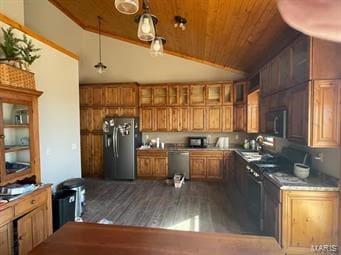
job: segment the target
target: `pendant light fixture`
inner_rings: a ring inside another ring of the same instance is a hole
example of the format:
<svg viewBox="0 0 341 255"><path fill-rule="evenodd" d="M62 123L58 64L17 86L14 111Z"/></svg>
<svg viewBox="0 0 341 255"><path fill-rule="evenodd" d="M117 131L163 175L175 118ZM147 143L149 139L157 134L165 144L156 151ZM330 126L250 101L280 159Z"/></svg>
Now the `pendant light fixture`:
<svg viewBox="0 0 341 255"><path fill-rule="evenodd" d="M100 31L101 27L101 23L102 17L98 16L97 19L98 17L98 36L99 52L99 62L94 66L99 74L101 74L106 71L104 70L108 67L104 65L101 61L101 29Z"/></svg>
<svg viewBox="0 0 341 255"><path fill-rule="evenodd" d="M139 9L139 1L137 0L115 0L115 6L118 11L123 14L130 15L137 13Z"/></svg>
<svg viewBox="0 0 341 255"><path fill-rule="evenodd" d="M151 56L155 57L158 56L162 56L163 54L163 46L166 42L166 39L162 37L158 36L156 36L151 43L150 50L150 52Z"/></svg>
<svg viewBox="0 0 341 255"><path fill-rule="evenodd" d="M139 16L137 16L136 20L139 24L138 27L138 31L137 35L140 40L145 41L152 41L155 37L155 24L156 26L158 20L155 16L151 14L149 9L148 0L144 0L143 2L143 6L144 12Z"/></svg>

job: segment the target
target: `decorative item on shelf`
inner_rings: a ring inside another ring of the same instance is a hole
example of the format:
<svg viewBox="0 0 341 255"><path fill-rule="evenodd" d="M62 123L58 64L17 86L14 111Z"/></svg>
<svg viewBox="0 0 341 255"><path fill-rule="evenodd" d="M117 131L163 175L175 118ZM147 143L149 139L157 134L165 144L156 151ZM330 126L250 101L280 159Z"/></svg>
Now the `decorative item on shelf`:
<svg viewBox="0 0 341 255"><path fill-rule="evenodd" d="M8 29L1 28L3 35L3 42L0 43L0 47L2 51L4 56L1 60L6 62L6 63L25 70L29 70L29 66L37 59L41 56L35 55L32 53L39 51L41 48L35 48L32 42L32 40L27 38L26 34L24 34L22 39L17 38L14 33L12 27L6 28Z"/></svg>
<svg viewBox="0 0 341 255"><path fill-rule="evenodd" d="M157 17L150 12L150 8L148 4L149 0L144 0L143 3L143 13L135 18L135 21L138 22L138 30L137 35L140 40L145 41L152 41L155 37L155 25L156 25L158 21Z"/></svg>
<svg viewBox="0 0 341 255"><path fill-rule="evenodd" d="M99 52L99 62L94 66L99 74L101 74L106 71L107 66L104 65L101 61L101 20L103 20L104 19L100 16L97 16L98 20L98 36Z"/></svg>
<svg viewBox="0 0 341 255"><path fill-rule="evenodd" d="M119 12L123 14L130 15L137 13L139 9L139 1L137 0L115 0L115 7Z"/></svg>
<svg viewBox="0 0 341 255"><path fill-rule="evenodd" d="M183 32L186 29L187 19L183 17L179 16L175 16L174 18L175 22L174 24L174 28L180 28Z"/></svg>

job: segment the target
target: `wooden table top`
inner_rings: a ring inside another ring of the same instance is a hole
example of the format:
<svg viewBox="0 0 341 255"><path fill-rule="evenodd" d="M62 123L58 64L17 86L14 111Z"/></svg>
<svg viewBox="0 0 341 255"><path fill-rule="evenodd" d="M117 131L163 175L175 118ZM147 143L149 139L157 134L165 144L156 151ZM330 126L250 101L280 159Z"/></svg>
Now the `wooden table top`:
<svg viewBox="0 0 341 255"><path fill-rule="evenodd" d="M204 254L215 255L245 255L283 255L279 245L274 238L269 237L215 233L202 233L150 228L112 225L107 225L91 223L83 223L69 222L51 236L37 247L31 251L31 255L39 255L46 254L50 255L59 254L82 255L93 255L98 254L102 255L113 254L128 255L132 254L147 255L161 254L178 255Z"/></svg>

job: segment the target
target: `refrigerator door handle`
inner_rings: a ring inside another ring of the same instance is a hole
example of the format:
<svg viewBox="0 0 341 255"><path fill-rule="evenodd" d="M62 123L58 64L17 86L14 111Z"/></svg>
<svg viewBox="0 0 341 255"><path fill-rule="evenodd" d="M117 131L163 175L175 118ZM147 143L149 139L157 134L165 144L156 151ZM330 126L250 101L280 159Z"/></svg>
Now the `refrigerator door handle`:
<svg viewBox="0 0 341 255"><path fill-rule="evenodd" d="M115 155L115 158L118 158L118 129L119 128L115 127L115 153L114 151Z"/></svg>
<svg viewBox="0 0 341 255"><path fill-rule="evenodd" d="M115 127L113 127L112 133L113 131L112 135L112 139L113 139L112 143L113 149L113 157L115 157L115 148L116 150L115 145Z"/></svg>
<svg viewBox="0 0 341 255"><path fill-rule="evenodd" d="M116 134L116 156L118 159L119 155L119 144L118 133L118 129L117 127Z"/></svg>

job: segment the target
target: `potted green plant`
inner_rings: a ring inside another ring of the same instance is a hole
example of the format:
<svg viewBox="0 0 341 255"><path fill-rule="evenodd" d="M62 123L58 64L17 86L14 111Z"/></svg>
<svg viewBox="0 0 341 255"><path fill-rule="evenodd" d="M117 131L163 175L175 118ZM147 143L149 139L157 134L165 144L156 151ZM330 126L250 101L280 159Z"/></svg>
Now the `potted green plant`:
<svg viewBox="0 0 341 255"><path fill-rule="evenodd" d="M26 70L29 70L29 66L37 59L41 56L40 55L36 55L32 53L42 50L40 48L36 48L33 44L31 39L28 39L26 35L24 33L23 35L23 39L21 39L18 47L19 51L20 59Z"/></svg>
<svg viewBox="0 0 341 255"><path fill-rule="evenodd" d="M3 53L4 58L1 58L1 60L5 60L6 61L10 64L15 65L15 64L19 59L19 53L20 51L18 45L21 40L14 35L12 26L7 29L1 28L3 35L3 42L0 43L0 47Z"/></svg>

